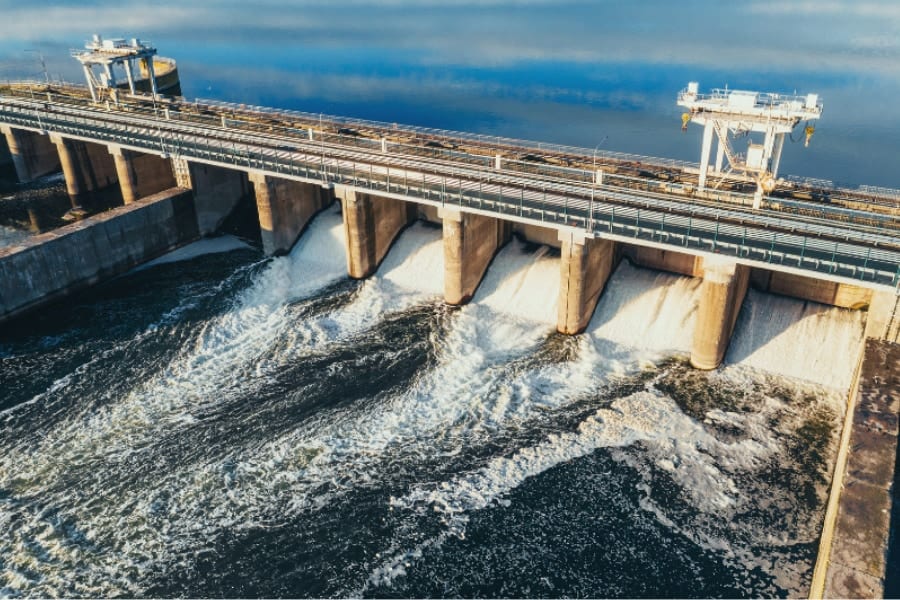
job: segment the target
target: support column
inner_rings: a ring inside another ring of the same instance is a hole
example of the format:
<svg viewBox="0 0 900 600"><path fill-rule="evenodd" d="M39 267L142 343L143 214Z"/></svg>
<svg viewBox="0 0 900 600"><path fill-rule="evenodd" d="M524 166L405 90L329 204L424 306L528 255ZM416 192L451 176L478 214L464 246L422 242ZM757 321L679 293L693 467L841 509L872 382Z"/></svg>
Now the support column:
<svg viewBox="0 0 900 600"><path fill-rule="evenodd" d="M114 158L116 171L122 194L124 204L127 205L137 200L138 196L137 194L134 170L131 158L132 153L117 146L110 146L110 152Z"/></svg>
<svg viewBox="0 0 900 600"><path fill-rule="evenodd" d="M0 129L5 137L10 155L18 180L24 184L44 175L57 171L59 167L59 163L53 144L48 136L3 125Z"/></svg>
<svg viewBox="0 0 900 600"><path fill-rule="evenodd" d="M715 166L715 173L721 173L723 164L724 158L725 145L722 139L719 139L717 145L717 150Z"/></svg>
<svg viewBox="0 0 900 600"><path fill-rule="evenodd" d="M702 141L701 158L699 178L698 188L701 190L705 189L710 157L714 126L712 120L707 120L704 129Z"/></svg>
<svg viewBox="0 0 900 600"><path fill-rule="evenodd" d="M453 305L459 305L468 302L474 294L496 252L509 241L510 229L504 221L491 217L461 212L458 208L448 206L439 208L438 214L443 222L444 274L445 303Z"/></svg>
<svg viewBox="0 0 900 600"><path fill-rule="evenodd" d="M780 166L780 162L784 144L785 133L778 133L776 136L773 154L771 172L773 179L777 179L777 174Z"/></svg>
<svg viewBox="0 0 900 600"><path fill-rule="evenodd" d="M560 231L559 238L561 242L560 284L557 329L561 334L577 334L583 332L589 323L608 278L615 266L616 244L611 240L596 238L585 238L584 232Z"/></svg>
<svg viewBox="0 0 900 600"><path fill-rule="evenodd" d="M73 150L64 138L51 135L51 140L55 144L66 183L67 192L69 196L72 207L76 209L80 209L86 191L82 181L81 171Z"/></svg>
<svg viewBox="0 0 900 600"><path fill-rule="evenodd" d="M330 196L321 186L266 176L264 172L250 172L249 179L254 189L263 247L266 254L280 254L288 252L313 216L330 203Z"/></svg>
<svg viewBox="0 0 900 600"><path fill-rule="evenodd" d="M750 271L748 267L725 259L704 258L703 279L696 326L694 333L691 355L691 364L696 368L706 370L715 369L724 359L741 305L746 294Z"/></svg>
<svg viewBox="0 0 900 600"><path fill-rule="evenodd" d="M412 203L360 193L343 186L335 186L335 195L342 200L343 217L349 277L356 279L363 279L373 274L400 231L416 218L416 206Z"/></svg>

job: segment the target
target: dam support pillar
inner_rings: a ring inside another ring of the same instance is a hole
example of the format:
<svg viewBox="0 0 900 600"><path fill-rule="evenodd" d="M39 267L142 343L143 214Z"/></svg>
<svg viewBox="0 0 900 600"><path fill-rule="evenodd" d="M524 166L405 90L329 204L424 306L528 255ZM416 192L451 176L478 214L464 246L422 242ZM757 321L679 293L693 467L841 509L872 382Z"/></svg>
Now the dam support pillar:
<svg viewBox="0 0 900 600"><path fill-rule="evenodd" d="M560 333L572 335L583 332L589 323L608 278L615 266L617 251L616 244L611 240L596 238L586 238L583 232L571 231L559 231L559 238L561 243L560 284L557 329Z"/></svg>
<svg viewBox="0 0 900 600"><path fill-rule="evenodd" d="M864 338L887 341L896 343L900 342L900 295L887 291L877 291L872 294L872 299L869 307Z"/></svg>
<svg viewBox="0 0 900 600"><path fill-rule="evenodd" d="M29 131L16 129L3 125L0 129L4 135L9 154L18 180L22 183L26 183L45 175L58 171L60 167L60 162L53 144L49 136Z"/></svg>
<svg viewBox="0 0 900 600"><path fill-rule="evenodd" d="M143 197L174 187L176 183L170 161L157 155L141 153L123 149L117 145L112 145L108 148L113 157L124 204L129 204Z"/></svg>
<svg viewBox="0 0 900 600"><path fill-rule="evenodd" d="M706 258L703 262L703 280L690 360L692 365L698 369L708 370L715 369L724 359L739 311L747 290L749 279L749 267L728 260Z"/></svg>
<svg viewBox="0 0 900 600"><path fill-rule="evenodd" d="M114 159L103 145L65 138L57 135L50 135L51 140L56 147L60 164L66 181L67 189L73 208L80 208L96 196L119 183ZM118 196L118 189L111 190Z"/></svg>
<svg viewBox="0 0 900 600"><path fill-rule="evenodd" d="M356 279L363 279L373 274L398 234L417 217L416 204L393 199L374 196L341 186L335 186L335 194L342 202L342 206L349 277Z"/></svg>
<svg viewBox="0 0 900 600"><path fill-rule="evenodd" d="M254 189L264 252L268 255L288 253L312 217L332 202L327 190L318 185L266 176L263 172L252 172L249 177Z"/></svg>
<svg viewBox="0 0 900 600"><path fill-rule="evenodd" d="M454 207L439 207L438 214L442 221L443 233L445 303L453 305L459 305L468 302L474 294L496 252L509 241L511 233L510 223L491 217L463 212Z"/></svg>

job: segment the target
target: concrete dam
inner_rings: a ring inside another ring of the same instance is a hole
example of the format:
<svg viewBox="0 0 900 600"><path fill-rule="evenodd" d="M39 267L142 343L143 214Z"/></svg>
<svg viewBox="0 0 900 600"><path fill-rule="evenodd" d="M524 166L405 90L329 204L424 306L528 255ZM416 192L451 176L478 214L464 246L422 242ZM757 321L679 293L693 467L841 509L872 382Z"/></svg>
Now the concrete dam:
<svg viewBox="0 0 900 600"><path fill-rule="evenodd" d="M267 255L287 254L317 215L338 204L347 276L358 280L373 276L402 232L419 220L441 228L443 297L448 305L471 301L499 251L513 238L558 249L556 327L562 334L578 334L586 328L602 295L616 282L609 278L621 262L695 278L701 290L690 354L693 367L712 370L721 364L749 289L866 312L865 338L883 343L900 342L900 243L896 200L845 190L825 190L774 182L780 148L775 131L760 160L768 179L724 169L722 157L733 158L721 138L716 161L709 161L712 141L721 126L704 124L704 160L697 166L624 155L216 102L168 98L134 89L111 96L91 86L47 85L23 82L0 87L0 161L11 165L21 182L62 170L75 222L0 250L0 321L9 320L215 232L230 220L252 221ZM115 209L96 211L95 199L103 194L117 198ZM772 107L758 98L748 107L742 97L735 102L750 110ZM113 77L101 82L122 89ZM866 382L878 377L866 370Z"/></svg>

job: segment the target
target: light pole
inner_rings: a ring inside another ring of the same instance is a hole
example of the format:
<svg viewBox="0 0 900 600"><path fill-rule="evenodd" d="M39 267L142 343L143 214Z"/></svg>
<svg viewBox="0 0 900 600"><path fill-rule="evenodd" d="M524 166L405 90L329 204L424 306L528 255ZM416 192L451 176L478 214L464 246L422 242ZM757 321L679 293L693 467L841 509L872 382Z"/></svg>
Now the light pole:
<svg viewBox="0 0 900 600"><path fill-rule="evenodd" d="M588 233L592 232L593 224L593 209L595 194L595 190L597 182L596 155L598 148L604 143L608 136L605 136L594 148L592 154L592 181L590 202L589 209L589 214Z"/></svg>
<svg viewBox="0 0 900 600"><path fill-rule="evenodd" d="M43 55L39 50L33 49L25 49L24 52L32 52L38 55L45 81L48 86L50 85L50 81L48 73Z"/></svg>

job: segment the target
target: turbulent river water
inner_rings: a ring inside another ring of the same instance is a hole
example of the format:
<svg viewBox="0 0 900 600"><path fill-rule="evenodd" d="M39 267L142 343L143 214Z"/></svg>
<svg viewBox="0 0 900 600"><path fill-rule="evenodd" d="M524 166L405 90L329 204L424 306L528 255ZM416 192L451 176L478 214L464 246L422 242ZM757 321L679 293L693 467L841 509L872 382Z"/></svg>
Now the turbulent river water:
<svg viewBox="0 0 900 600"><path fill-rule="evenodd" d="M347 279L340 216L333 208L316 219L289 256L271 259L230 237L206 241L0 330L0 588L0 596L730 596L796 596L805 594L815 556L840 419L853 365L842 358L861 341L862 315L751 291L744 305L725 367L708 374L685 366L700 288L695 280L620 264L585 333L571 338L554 333L559 252L514 240L498 254L471 304L450 309L441 302L443 259L440 229L419 222L401 235L375 277L362 282Z"/></svg>

